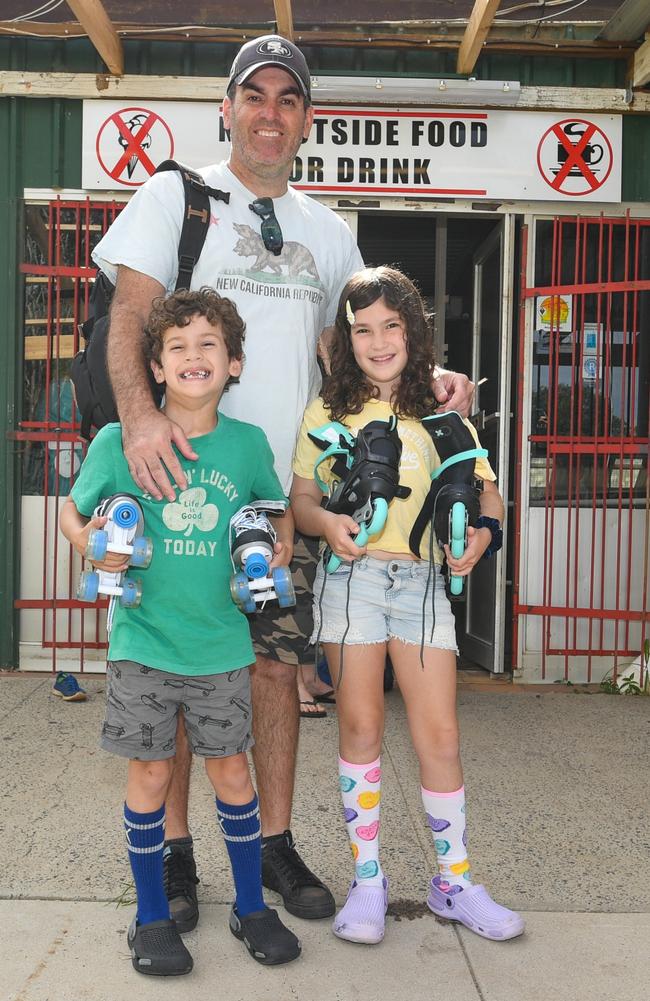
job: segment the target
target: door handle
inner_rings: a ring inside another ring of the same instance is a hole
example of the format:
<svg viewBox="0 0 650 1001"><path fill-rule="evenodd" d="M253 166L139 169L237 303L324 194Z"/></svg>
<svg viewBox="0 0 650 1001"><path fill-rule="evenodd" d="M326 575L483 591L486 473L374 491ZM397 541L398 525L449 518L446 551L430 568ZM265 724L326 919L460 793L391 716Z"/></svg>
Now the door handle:
<svg viewBox="0 0 650 1001"><path fill-rule="evenodd" d="M490 425L500 420L501 416L500 412L495 412L491 414L486 414L484 410L480 410L475 414L471 415L470 419L477 431L481 431Z"/></svg>

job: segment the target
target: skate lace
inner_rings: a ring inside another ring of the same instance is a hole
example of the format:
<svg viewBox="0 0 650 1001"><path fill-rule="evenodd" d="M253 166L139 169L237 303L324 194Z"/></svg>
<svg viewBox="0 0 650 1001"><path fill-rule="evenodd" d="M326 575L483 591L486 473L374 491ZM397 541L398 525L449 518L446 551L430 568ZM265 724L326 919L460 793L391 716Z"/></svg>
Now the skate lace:
<svg viewBox="0 0 650 1001"><path fill-rule="evenodd" d="M321 882L309 869L300 857L293 844L272 845L271 851L273 866L280 877L284 879L291 888L314 886L321 886Z"/></svg>
<svg viewBox="0 0 650 1001"><path fill-rule="evenodd" d="M269 533L275 538L275 531L265 514L249 506L245 506L232 517L232 529L236 536L245 531L256 529Z"/></svg>
<svg viewBox="0 0 650 1001"><path fill-rule="evenodd" d="M187 856L184 852L172 851L165 860L164 871L164 886L167 899L182 897L192 899L194 895L194 886L200 882L196 874L196 866L193 858Z"/></svg>

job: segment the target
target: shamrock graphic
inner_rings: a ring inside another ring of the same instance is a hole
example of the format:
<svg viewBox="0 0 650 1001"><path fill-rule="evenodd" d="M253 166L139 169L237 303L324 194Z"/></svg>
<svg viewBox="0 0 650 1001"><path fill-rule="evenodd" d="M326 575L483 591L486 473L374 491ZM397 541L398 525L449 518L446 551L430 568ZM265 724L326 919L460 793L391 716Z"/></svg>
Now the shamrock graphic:
<svg viewBox="0 0 650 1001"><path fill-rule="evenodd" d="M204 488L196 487L180 493L176 502L170 503L165 506L162 514L163 520L167 528L173 531L182 532L185 536L189 536L195 526L203 532L211 531L217 524L219 513L215 504L205 504L207 494Z"/></svg>

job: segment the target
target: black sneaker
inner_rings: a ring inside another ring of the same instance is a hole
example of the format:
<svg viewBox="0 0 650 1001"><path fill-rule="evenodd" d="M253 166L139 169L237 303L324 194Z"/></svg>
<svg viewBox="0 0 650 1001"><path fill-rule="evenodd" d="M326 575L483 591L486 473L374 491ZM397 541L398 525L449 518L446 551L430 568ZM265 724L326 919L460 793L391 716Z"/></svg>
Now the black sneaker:
<svg viewBox="0 0 650 1001"><path fill-rule="evenodd" d="M165 843L163 854L163 864L164 886L170 909L170 913L180 934L194 930L198 922L199 916L196 887L199 881L196 875L196 866L193 854L191 841L184 840L179 844L176 840Z"/></svg>
<svg viewBox="0 0 650 1001"><path fill-rule="evenodd" d="M155 921L144 925L137 925L135 918L128 931L127 940L131 953L133 967L139 973L156 976L171 976L188 974L193 968L193 959L183 943L174 921L167 919Z"/></svg>
<svg viewBox="0 0 650 1001"><path fill-rule="evenodd" d="M335 902L332 893L308 868L297 853L290 829L281 834L262 839L262 881L264 886L279 893L288 912L303 919L318 919L332 916L335 912Z"/></svg>
<svg viewBox="0 0 650 1001"><path fill-rule="evenodd" d="M297 937L282 923L276 911L270 908L253 912L240 919L233 904L230 915L229 926L233 935L244 943L251 956L262 965L281 965L297 959L301 952L301 944Z"/></svg>

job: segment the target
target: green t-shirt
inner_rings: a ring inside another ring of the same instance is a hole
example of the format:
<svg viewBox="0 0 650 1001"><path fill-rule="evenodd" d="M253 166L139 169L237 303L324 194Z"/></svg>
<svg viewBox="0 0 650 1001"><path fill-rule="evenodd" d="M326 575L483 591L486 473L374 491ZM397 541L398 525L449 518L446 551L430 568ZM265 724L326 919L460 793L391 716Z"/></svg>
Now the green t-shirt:
<svg viewBox="0 0 650 1001"><path fill-rule="evenodd" d="M188 489L177 492L175 502L154 499L135 484L122 451L121 424L110 424L101 429L92 443L70 494L80 514L90 517L100 500L117 493L129 493L139 501L144 512L145 534L153 539L153 559L148 569L131 568L128 575L142 580L142 601L140 607L124 609L117 605L109 642L110 660L129 659L154 668L189 676L227 672L250 664L254 659L248 621L231 600L229 582L232 569L229 541L229 520L235 512L253 500L285 500L273 466L273 454L262 429L219 414L217 427L211 433L191 439L191 445L200 458L193 462L177 453L188 480Z"/></svg>

